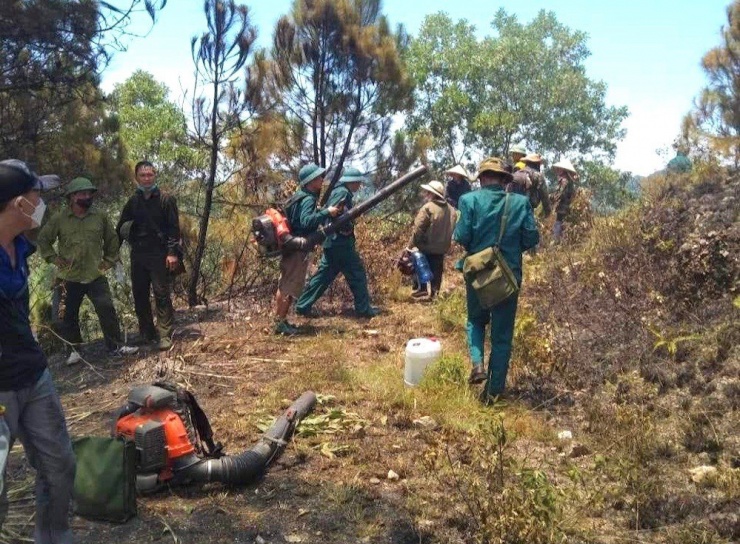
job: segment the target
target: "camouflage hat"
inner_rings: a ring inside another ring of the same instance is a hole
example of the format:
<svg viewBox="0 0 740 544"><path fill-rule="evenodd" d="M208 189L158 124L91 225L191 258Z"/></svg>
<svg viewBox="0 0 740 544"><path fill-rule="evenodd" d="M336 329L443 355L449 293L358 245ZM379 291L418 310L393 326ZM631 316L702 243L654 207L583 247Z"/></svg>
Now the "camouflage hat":
<svg viewBox="0 0 740 544"><path fill-rule="evenodd" d="M95 192L98 190L96 188L88 178L82 177L77 177L70 182L65 191L64 196L68 196L75 193L85 191L90 191Z"/></svg>
<svg viewBox="0 0 740 544"><path fill-rule="evenodd" d="M515 154L515 153L523 155L527 155L527 153L526 149L523 145L519 144L515 144L517 145L512 146L510 150L510 154Z"/></svg>
<svg viewBox="0 0 740 544"><path fill-rule="evenodd" d="M488 171L503 174L508 178L512 178L512 174L507 170L504 162L501 158L495 157L490 157L482 161L479 166L478 171L477 177L480 177L481 174Z"/></svg>

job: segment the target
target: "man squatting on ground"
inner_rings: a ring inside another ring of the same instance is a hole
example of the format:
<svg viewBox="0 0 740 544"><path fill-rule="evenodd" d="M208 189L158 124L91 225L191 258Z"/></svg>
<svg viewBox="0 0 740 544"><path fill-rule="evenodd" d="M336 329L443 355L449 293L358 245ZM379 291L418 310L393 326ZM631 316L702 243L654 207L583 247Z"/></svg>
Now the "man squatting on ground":
<svg viewBox="0 0 740 544"><path fill-rule="evenodd" d="M75 472L75 460L63 410L43 353L31 330L29 314L28 258L35 250L23 233L40 226L46 207L39 194L45 180L39 179L22 161L6 160L0 163L0 403L4 408L4 416L10 435L9 440L0 442L11 448L16 437L21 440L30 465L36 470L36 504L34 542L38 544L72 544L72 539L69 518ZM4 484L0 502L0 528L5 520L8 511L7 488Z"/></svg>
<svg viewBox="0 0 740 544"><path fill-rule="evenodd" d="M299 189L283 207L293 236L305 237L314 232L325 223L328 217L336 217L341 211L341 207L333 206L323 209L317 209L317 200L323 184L326 169L312 163L302 167L299 172ZM276 313L276 322L274 332L278 334L291 335L298 333L298 329L287 321L287 316L292 301L300 296L305 284L310 252L302 251L283 252L281 257L279 281L275 299Z"/></svg>
<svg viewBox="0 0 740 544"><path fill-rule="evenodd" d="M522 281L522 253L536 246L539 241L539 234L532 209L527 197L519 194L505 192L505 186L513 179L503 160L498 158L488 158L480 164L478 173L481 189L463 195L458 202L460 215L452 238L464 247L468 254L474 254L497 244L507 193L510 199L507 223L499 248L520 286ZM467 323L466 328L468 345L472 366L470 383L481 383L487 380L482 399L488 401L503 394L511 353L518 296L514 295L488 310L483 309L470 282L466 280ZM483 360L485 329L490 322L491 328L490 333L491 349L487 373L483 369Z"/></svg>

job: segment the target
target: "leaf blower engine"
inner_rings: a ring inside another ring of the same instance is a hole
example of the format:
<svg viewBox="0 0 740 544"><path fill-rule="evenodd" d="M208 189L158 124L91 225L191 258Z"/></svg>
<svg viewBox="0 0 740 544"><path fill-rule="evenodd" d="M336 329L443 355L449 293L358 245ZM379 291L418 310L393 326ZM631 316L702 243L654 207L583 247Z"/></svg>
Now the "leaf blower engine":
<svg viewBox="0 0 740 544"><path fill-rule="evenodd" d="M313 409L317 399L313 392L306 392L268 429L254 447L238 455L225 455L221 444L213 441L213 432L207 417L192 393L166 381L133 388L124 406L118 411L115 428L116 436L135 443L137 455L136 491L143 493L156 491L166 484L182 485L197 482L220 482L233 485L247 484L262 475L272 460L279 455L301 419Z"/></svg>

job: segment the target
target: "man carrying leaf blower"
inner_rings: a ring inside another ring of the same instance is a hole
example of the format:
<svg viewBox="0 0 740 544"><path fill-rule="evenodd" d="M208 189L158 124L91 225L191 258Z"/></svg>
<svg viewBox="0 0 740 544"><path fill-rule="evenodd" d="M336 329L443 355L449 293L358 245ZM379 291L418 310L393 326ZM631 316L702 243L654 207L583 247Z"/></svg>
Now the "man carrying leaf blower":
<svg viewBox="0 0 740 544"><path fill-rule="evenodd" d="M312 163L302 167L299 172L299 189L283 207L293 236L304 237L314 232L330 217L336 217L343 209L337 205L322 209L317 209L317 201L324 179L326 169ZM275 298L276 313L275 334L284 335L297 335L298 329L287 321L287 316L292 300L299 297L304 287L309 260L309 252L300 250L291 251L283 249L281 254L280 277Z"/></svg>

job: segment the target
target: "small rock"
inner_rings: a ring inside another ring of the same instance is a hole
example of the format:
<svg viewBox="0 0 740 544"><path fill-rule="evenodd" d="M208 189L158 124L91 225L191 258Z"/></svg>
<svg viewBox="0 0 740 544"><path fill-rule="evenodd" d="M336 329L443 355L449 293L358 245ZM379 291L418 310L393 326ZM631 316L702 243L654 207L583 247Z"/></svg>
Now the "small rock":
<svg viewBox="0 0 740 544"><path fill-rule="evenodd" d="M571 431L569 430L564 430L559 432L557 436L559 441L565 441L572 440L573 436Z"/></svg>
<svg viewBox="0 0 740 544"><path fill-rule="evenodd" d="M587 455L591 453L588 447L584 445L580 444L574 444L571 449L569 453L569 458L576 458L581 457Z"/></svg>
<svg viewBox="0 0 740 544"><path fill-rule="evenodd" d="M297 535L286 535L285 539L286 539L287 542L292 543L298 543L303 542L304 539L301 536Z"/></svg>
<svg viewBox="0 0 740 544"><path fill-rule="evenodd" d="M363 335L368 337L372 337L380 335L379 334L379 330L371 329L367 330L363 330Z"/></svg>
<svg viewBox="0 0 740 544"><path fill-rule="evenodd" d="M255 544L266 544L266 542L260 535L257 535L256 539L255 537Z"/></svg>
<svg viewBox="0 0 740 544"><path fill-rule="evenodd" d="M392 481L396 481L400 479L400 477L397 473L392 470L389 470L388 472L387 479Z"/></svg>
<svg viewBox="0 0 740 544"><path fill-rule="evenodd" d="M414 420L413 421L413 425L427 430L432 430L437 429L439 425L434 419L429 416L423 416L419 418Z"/></svg>
<svg viewBox="0 0 740 544"><path fill-rule="evenodd" d="M703 465L689 470L691 476L691 480L695 483L699 484L705 482L707 478L717 473L717 468L713 466Z"/></svg>
<svg viewBox="0 0 740 544"><path fill-rule="evenodd" d="M375 477L373 477L369 479L369 483L373 485L377 485L381 483L381 480Z"/></svg>

